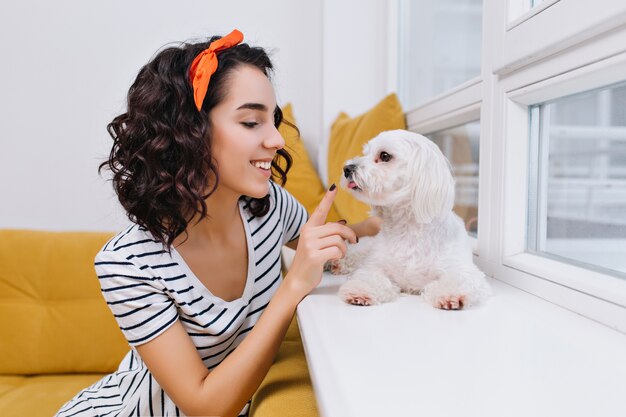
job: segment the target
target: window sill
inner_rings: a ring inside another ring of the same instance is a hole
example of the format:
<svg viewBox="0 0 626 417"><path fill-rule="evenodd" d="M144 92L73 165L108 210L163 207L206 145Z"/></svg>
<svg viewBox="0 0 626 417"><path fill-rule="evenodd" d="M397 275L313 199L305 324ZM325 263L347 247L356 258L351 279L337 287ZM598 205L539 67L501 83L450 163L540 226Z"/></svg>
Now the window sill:
<svg viewBox="0 0 626 417"><path fill-rule="evenodd" d="M490 279L495 295L486 305L463 311L445 311L434 309L415 296L404 296L395 302L373 307L357 307L344 304L335 293L346 278L325 275L321 285L299 304L297 315L320 412L323 417L353 416L409 415L419 410L419 414L445 416L529 416L587 416L592 415L615 416L623 414L623 382L626 378L626 335L592 321L496 280Z"/></svg>

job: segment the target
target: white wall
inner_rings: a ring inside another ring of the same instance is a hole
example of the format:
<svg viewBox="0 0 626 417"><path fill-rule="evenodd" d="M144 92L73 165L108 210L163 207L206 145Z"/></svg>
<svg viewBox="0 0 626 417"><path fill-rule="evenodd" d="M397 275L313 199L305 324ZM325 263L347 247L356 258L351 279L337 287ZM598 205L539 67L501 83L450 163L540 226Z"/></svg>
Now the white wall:
<svg viewBox="0 0 626 417"><path fill-rule="evenodd" d="M322 50L324 63L322 97L323 113L323 136L317 161L323 180L327 182L325 167L328 140L332 123L340 112L344 111L351 116L357 116L372 107L388 93L388 68L396 66L389 63L388 26L388 9L396 0L323 0L323 45Z"/></svg>
<svg viewBox="0 0 626 417"><path fill-rule="evenodd" d="M138 70L165 43L215 34L224 34L237 26L244 34L247 42L272 49L276 71L274 79L279 105L291 100L304 115L299 122L304 138L319 138L321 134L321 40L321 5L314 2L292 2L288 0L215 2L201 1L173 2L162 0L88 2L65 0L27 0L16 2L4 2L0 8L0 165L0 227L36 228L58 230L117 230L126 221L109 184L97 175L97 166L107 155L112 142L105 130L106 124L124 109L125 96Z"/></svg>
<svg viewBox="0 0 626 417"><path fill-rule="evenodd" d="M353 0L294 2L287 0L240 0L227 2L150 0L91 2L76 0L24 0L19 2L3 2L0 9L0 227L57 230L118 230L127 222L109 183L97 174L97 165L106 159L112 142L105 130L106 124L124 109L126 93L137 72L161 46L169 42L226 33L236 26L244 33L246 42L270 49L276 69L274 81L279 104L293 103L300 131L312 158L316 160L318 143L327 138L331 121L341 109L353 115L370 107L384 95L386 75L380 53L385 47L385 0Z"/></svg>

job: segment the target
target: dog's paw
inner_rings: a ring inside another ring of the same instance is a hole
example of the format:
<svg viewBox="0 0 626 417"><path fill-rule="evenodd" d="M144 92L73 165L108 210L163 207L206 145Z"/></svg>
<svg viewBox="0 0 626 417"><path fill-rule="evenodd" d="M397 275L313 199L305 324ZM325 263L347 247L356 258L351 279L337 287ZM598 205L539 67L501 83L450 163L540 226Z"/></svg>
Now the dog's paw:
<svg viewBox="0 0 626 417"><path fill-rule="evenodd" d="M333 275L341 275L341 269L342 271L341 265L339 260L331 260L326 263L326 267L325 270Z"/></svg>
<svg viewBox="0 0 626 417"><path fill-rule="evenodd" d="M463 295L451 295L449 296L443 296L436 299L434 303L434 307L447 310L458 310L462 309L466 304L466 297Z"/></svg>
<svg viewBox="0 0 626 417"><path fill-rule="evenodd" d="M372 294L371 289L368 284L359 280L351 279L344 283L339 290L339 297L345 302L349 304L363 306L368 306L378 304Z"/></svg>
<svg viewBox="0 0 626 417"><path fill-rule="evenodd" d="M326 262L324 266L324 271L329 272L333 275L344 275L350 272L350 271L345 264L341 259L331 260Z"/></svg>
<svg viewBox="0 0 626 417"><path fill-rule="evenodd" d="M367 306L372 305L372 301L369 296L365 295L362 295L358 296L351 296L344 300L348 303L354 305L363 306Z"/></svg>

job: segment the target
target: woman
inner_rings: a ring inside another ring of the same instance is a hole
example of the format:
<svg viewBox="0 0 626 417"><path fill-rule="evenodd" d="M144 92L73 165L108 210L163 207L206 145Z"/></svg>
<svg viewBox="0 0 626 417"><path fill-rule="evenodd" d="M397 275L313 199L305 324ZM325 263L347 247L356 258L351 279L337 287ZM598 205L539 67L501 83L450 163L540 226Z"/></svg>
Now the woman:
<svg viewBox="0 0 626 417"><path fill-rule="evenodd" d="M268 75L273 66L263 49L241 43L243 36L237 29L223 38L215 37L204 43L187 43L160 51L139 73L128 94L128 109L107 127L115 143L106 164L112 171L114 188L133 225L110 240L96 257L95 265L104 296L132 348L117 370L83 391L62 407L57 415L213 415L226 416L247 415L250 399L269 369L300 300L320 283L324 262L345 256L346 242L356 243L358 234L344 223L324 223L336 192L334 184L308 221L306 211L291 195L272 181L276 176L284 183L291 161L277 128L283 119ZM281 280L280 251L283 244L297 250L290 271ZM375 222L354 225L360 235L375 233ZM283 171L276 160L285 157L287 170Z"/></svg>

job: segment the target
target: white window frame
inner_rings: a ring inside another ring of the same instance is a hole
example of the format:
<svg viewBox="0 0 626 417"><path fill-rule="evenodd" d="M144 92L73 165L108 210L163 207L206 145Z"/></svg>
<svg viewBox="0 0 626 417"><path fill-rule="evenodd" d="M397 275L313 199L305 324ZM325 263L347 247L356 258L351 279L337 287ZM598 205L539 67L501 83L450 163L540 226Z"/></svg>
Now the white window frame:
<svg viewBox="0 0 626 417"><path fill-rule="evenodd" d="M593 2L586 0L564 0L543 2L517 18L515 16L520 0L484 0L483 7L486 12L495 11L494 16L505 30L499 30L498 37L489 40L494 54L491 65L496 73L510 72L586 41L623 25L626 18L626 11L623 0L600 0ZM490 25L494 20L488 22L482 21Z"/></svg>
<svg viewBox="0 0 626 417"><path fill-rule="evenodd" d="M408 129L424 134L480 119L480 141L478 235L473 241L475 261L486 274L625 333L626 329L626 280L602 272L527 252L526 247L529 171L529 107L545 101L626 80L626 3L622 0L599 0L593 3L582 0L546 0L530 10L523 11L522 0L483 0L482 68L479 76L406 112ZM398 90L397 44L398 40L397 0L389 0L389 46L388 91Z"/></svg>

